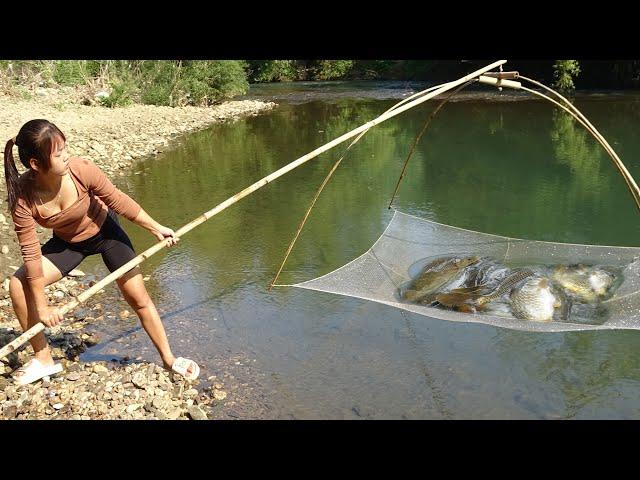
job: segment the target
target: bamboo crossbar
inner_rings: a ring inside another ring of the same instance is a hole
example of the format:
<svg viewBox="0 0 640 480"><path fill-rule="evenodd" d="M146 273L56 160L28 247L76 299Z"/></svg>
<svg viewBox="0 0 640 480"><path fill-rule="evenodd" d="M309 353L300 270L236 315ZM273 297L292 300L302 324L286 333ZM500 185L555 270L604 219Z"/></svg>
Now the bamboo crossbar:
<svg viewBox="0 0 640 480"><path fill-rule="evenodd" d="M274 180L339 144L365 131L378 124L434 97L483 74L507 62L507 60L499 60L459 79L445 84L441 87L402 106L387 112L373 120L331 141L281 168L244 189L182 227L175 232L176 236L180 237L219 213L238 201ZM159 251L169 243L167 239L160 241L95 284L60 309L61 314L65 315L109 284ZM45 329L45 325L40 322L0 349L0 359L14 351L33 337Z"/></svg>

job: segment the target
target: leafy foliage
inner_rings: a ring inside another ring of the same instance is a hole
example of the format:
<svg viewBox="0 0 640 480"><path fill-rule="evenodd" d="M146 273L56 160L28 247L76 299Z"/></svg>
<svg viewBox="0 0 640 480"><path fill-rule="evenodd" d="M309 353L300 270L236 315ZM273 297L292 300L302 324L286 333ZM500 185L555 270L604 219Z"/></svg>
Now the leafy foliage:
<svg viewBox="0 0 640 480"><path fill-rule="evenodd" d="M575 87L573 79L579 75L581 70L577 60L556 60L556 61L553 67L554 73L554 86L560 90L565 92L569 92L576 89Z"/></svg>

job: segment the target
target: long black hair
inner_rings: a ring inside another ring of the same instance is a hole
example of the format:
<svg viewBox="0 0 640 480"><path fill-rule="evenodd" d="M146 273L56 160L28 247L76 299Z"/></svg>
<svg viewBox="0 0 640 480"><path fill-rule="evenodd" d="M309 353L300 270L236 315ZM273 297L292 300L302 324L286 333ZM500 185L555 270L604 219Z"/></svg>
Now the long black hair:
<svg viewBox="0 0 640 480"><path fill-rule="evenodd" d="M8 204L11 212L14 212L18 197L22 193L19 181L20 175L16 167L12 151L14 144L18 147L19 159L25 168L30 169L30 159L34 158L45 173L50 167L50 157L59 139L66 141L66 137L58 127L46 119L35 119L29 121L22 126L17 136L7 141L4 154L4 165L8 196Z"/></svg>

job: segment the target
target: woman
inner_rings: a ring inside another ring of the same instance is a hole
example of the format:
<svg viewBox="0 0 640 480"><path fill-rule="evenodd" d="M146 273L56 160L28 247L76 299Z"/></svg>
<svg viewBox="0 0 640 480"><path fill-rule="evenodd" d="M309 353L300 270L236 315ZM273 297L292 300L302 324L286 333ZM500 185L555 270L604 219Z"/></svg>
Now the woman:
<svg viewBox="0 0 640 480"><path fill-rule="evenodd" d="M112 272L136 256L130 240L119 224L117 213L150 231L159 240L166 239L169 247L179 242L173 230L161 225L152 218L133 200L115 187L98 167L87 159L68 156L65 135L52 123L43 119L35 119L24 124L16 137L8 141L5 148L5 172L9 205L24 262L10 280L10 295L14 310L24 331L40 322L49 327L57 326L63 319L58 308L49 306L43 290L46 286L59 280L80 264L86 256L100 253L107 268ZM157 310L146 290L139 267L135 267L118 279L117 283L125 299L134 310L159 353L165 366L191 380L196 379L200 369L194 361L173 355ZM30 340L36 356L12 375L17 384L23 385L62 371L62 365L54 362L44 334L41 332ZM53 231L53 237L41 247L36 234L36 223ZM20 175L14 162L12 149L16 144L20 161L28 170Z"/></svg>

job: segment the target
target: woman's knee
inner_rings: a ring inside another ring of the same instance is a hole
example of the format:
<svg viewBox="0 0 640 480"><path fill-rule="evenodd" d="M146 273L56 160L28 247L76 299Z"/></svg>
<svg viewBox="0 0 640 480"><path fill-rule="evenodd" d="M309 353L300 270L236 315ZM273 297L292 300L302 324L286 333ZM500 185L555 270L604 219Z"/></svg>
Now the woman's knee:
<svg viewBox="0 0 640 480"><path fill-rule="evenodd" d="M23 300L23 302L25 298L24 279L20 278L19 274L17 272L10 278L9 285L9 291L11 300L14 302L17 300Z"/></svg>
<svg viewBox="0 0 640 480"><path fill-rule="evenodd" d="M145 293L146 294L136 294L132 295L128 294L125 294L125 297L129 305L135 310L140 310L148 307L151 301L149 295Z"/></svg>
<svg viewBox="0 0 640 480"><path fill-rule="evenodd" d="M138 286L138 282L130 281L125 284L120 286L124 297L127 302L133 309L138 310L148 307L151 301L150 297L143 284Z"/></svg>

